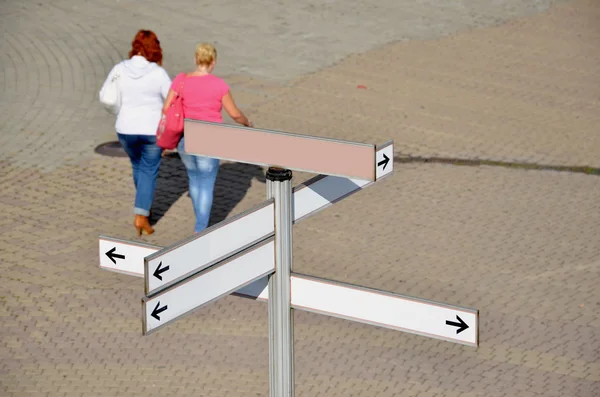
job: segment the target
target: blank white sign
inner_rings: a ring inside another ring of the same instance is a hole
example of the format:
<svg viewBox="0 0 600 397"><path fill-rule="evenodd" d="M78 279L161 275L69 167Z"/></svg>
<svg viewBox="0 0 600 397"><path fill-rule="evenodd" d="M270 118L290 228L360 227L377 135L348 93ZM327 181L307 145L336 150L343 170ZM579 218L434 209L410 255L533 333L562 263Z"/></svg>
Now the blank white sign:
<svg viewBox="0 0 600 397"><path fill-rule="evenodd" d="M402 331L473 346L478 346L478 314L477 310L428 301L420 299L293 273L291 277L291 303L293 308ZM268 269L274 269L273 253L274 247L272 237L263 245L245 255L241 254L229 260L230 266L206 270L214 273L192 282L185 281L179 285L185 286L166 291L176 291L165 295L161 294L146 302L144 306L148 311L144 316L149 318L149 331L213 300L228 293L261 301L268 301ZM124 243L115 239L100 237L100 252L101 256L114 248L117 255L125 255L124 261L116 258L117 266L107 257L101 260L101 267L107 269L141 277L143 258L148 253L156 252L160 247L145 246L139 243ZM159 309L182 296L187 300L185 304L177 303L159 314L160 322L150 315L160 301ZM446 324L447 321L460 325L457 315L469 327L459 333L455 332L461 327Z"/></svg>
<svg viewBox="0 0 600 397"><path fill-rule="evenodd" d="M144 277L144 258L160 250L162 247L108 237L100 236L99 241L99 246L100 268L112 271L140 277Z"/></svg>
<svg viewBox="0 0 600 397"><path fill-rule="evenodd" d="M272 239L267 242L252 248L227 260L220 262L189 278L149 298L145 297L142 301L143 309L143 333L146 334L164 326L172 321L197 309L250 283L270 274L274 271L274 243Z"/></svg>
<svg viewBox="0 0 600 397"><path fill-rule="evenodd" d="M291 304L293 308L305 310L392 329L474 346L478 346L478 310L463 308L382 291L301 275L294 274L291 278ZM461 321L465 323L466 328L457 333L463 327ZM447 322L461 325L449 325Z"/></svg>
<svg viewBox="0 0 600 397"><path fill-rule="evenodd" d="M165 288L180 279L199 271L208 266L268 237L274 233L274 207L273 200L267 200L262 204L250 210L228 219L190 238L158 252L146 258L145 287L145 293L149 295Z"/></svg>

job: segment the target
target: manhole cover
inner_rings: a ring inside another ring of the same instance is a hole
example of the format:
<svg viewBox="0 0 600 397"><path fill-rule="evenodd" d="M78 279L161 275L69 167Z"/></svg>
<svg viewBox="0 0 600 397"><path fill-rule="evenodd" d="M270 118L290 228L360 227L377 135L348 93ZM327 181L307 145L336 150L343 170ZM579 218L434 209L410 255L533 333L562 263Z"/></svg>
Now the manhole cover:
<svg viewBox="0 0 600 397"><path fill-rule="evenodd" d="M127 157L127 155L118 141L114 141L112 142L105 143L96 147L94 151L101 155L112 157Z"/></svg>

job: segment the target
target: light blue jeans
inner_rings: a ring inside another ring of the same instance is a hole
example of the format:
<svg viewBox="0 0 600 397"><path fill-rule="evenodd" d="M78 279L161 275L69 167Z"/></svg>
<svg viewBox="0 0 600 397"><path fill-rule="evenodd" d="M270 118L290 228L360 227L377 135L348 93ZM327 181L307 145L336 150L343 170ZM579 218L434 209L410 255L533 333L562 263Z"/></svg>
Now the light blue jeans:
<svg viewBox="0 0 600 397"><path fill-rule="evenodd" d="M130 159L132 167L134 183L136 190L134 209L134 213L139 215L148 216L152 205L156 185L156 181L160 165L162 149L156 145L156 137L149 135L133 135L116 133L122 146Z"/></svg>
<svg viewBox="0 0 600 397"><path fill-rule="evenodd" d="M214 187L219 167L219 159L193 155L184 152L184 138L182 138L177 147L179 155L187 171L189 182L189 192L196 217L195 231L197 233L208 227L213 198Z"/></svg>

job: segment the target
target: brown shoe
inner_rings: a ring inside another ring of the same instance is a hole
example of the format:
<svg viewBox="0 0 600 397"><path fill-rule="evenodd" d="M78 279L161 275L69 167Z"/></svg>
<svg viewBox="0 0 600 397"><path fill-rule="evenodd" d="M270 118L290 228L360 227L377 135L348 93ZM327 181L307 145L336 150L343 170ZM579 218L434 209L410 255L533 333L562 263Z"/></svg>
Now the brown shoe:
<svg viewBox="0 0 600 397"><path fill-rule="evenodd" d="M141 215L135 215L134 225L138 233L138 237L141 236L143 230L146 234L151 235L154 231L154 230L151 226L148 217Z"/></svg>

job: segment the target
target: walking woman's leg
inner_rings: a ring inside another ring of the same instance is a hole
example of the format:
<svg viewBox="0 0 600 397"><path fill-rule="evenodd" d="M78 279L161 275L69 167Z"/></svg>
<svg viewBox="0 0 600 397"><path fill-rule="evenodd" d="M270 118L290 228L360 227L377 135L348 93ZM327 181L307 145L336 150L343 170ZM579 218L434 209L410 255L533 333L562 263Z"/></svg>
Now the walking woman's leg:
<svg viewBox="0 0 600 397"><path fill-rule="evenodd" d="M156 145L156 136L140 136L141 144L141 157L138 172L138 187L136 196L134 212L139 215L149 216L150 211L154 197L157 177L161 160L162 149Z"/></svg>
<svg viewBox="0 0 600 397"><path fill-rule="evenodd" d="M190 188L194 190L197 197L195 208L196 217L195 232L197 233L208 227L213 200L214 187L219 167L219 160L217 159L200 156L196 156L196 161L197 171L196 176Z"/></svg>
<svg viewBox="0 0 600 397"><path fill-rule="evenodd" d="M140 136L136 135L123 134L117 133L118 139L129 158L132 166L132 170L134 185L137 191L138 183L138 178L140 163L142 155L142 147L138 138Z"/></svg>
<svg viewBox="0 0 600 397"><path fill-rule="evenodd" d="M195 193L197 192L192 188L193 184L192 182L196 177L197 171L194 159L194 156L187 154L184 149L185 137L182 137L177 146L177 150L180 158L182 162L185 167L188 178L188 184L189 194L192 202L192 206L195 212L195 210L198 197Z"/></svg>
<svg viewBox="0 0 600 397"><path fill-rule="evenodd" d="M187 154L184 150L184 138L178 143L178 152L183 163L187 171L189 183L189 192L196 217L196 221L194 229L197 234L208 226L213 198L213 192L219 164L219 160Z"/></svg>
<svg viewBox="0 0 600 397"><path fill-rule="evenodd" d="M161 156L161 150L156 144L156 137L144 135L139 135L138 139L140 150L140 159L138 163L138 167L136 181L137 188L134 209L135 216L134 223L138 236L141 236L143 231L150 235L155 231L151 226L148 218L153 199L156 182Z"/></svg>

